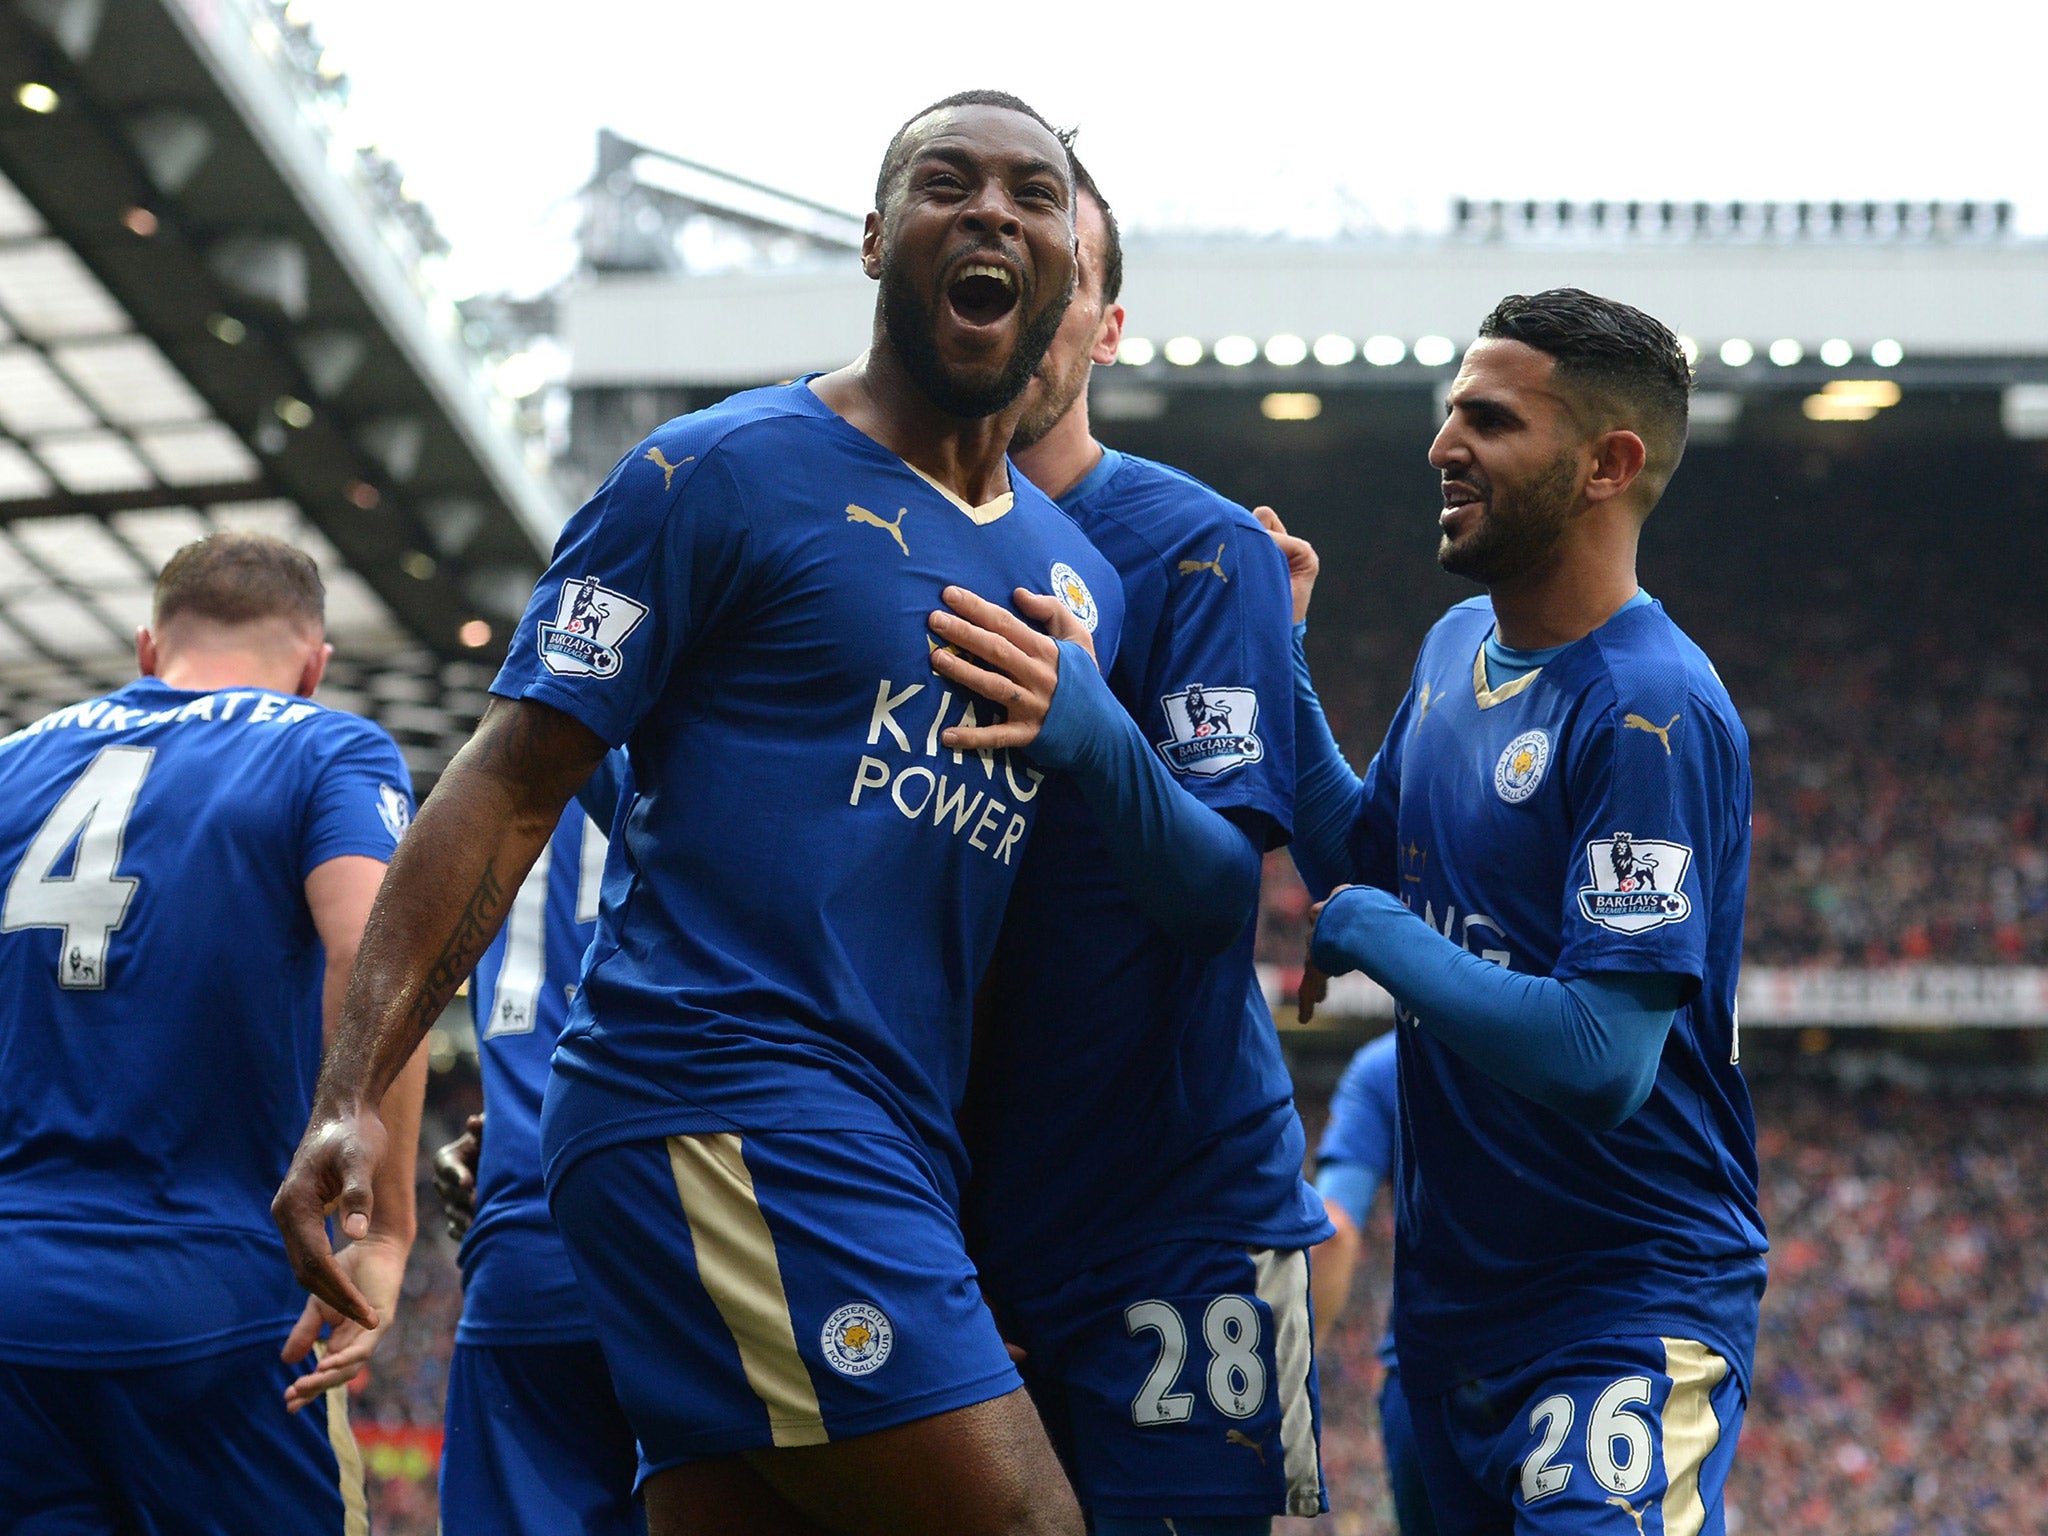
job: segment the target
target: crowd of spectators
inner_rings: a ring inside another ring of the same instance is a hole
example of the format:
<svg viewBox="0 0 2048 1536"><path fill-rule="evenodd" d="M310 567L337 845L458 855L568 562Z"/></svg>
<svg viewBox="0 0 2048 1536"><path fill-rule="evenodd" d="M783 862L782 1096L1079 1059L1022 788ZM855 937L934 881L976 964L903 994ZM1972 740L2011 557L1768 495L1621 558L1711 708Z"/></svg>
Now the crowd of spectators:
<svg viewBox="0 0 2048 1536"><path fill-rule="evenodd" d="M2033 1097L1849 1091L1805 1080L1769 1084L1758 1090L1762 1198L1774 1245L1751 1400L1727 1500L1730 1536L2020 1536L2048 1529L2048 1221L2037 1195L2048 1183L2048 1103ZM1373 1355L1387 1304L1390 1228L1382 1195L1352 1306L1321 1360L1325 1458L1334 1518L1328 1525L1288 1522L1289 1536L1380 1536L1393 1530L1375 1418L1380 1369Z"/></svg>
<svg viewBox="0 0 2048 1536"><path fill-rule="evenodd" d="M1753 851L1745 946L1749 961L1766 965L1879 966L1906 963L2048 965L2048 683L2048 621L2022 613L1991 616L1960 631L1942 624L1911 626L1875 607L1828 618L1753 619L1745 625L1694 624L1678 595L1670 603L1712 657L1745 720L1751 739L1754 792ZM1377 656L1388 644L1331 645L1326 655L1371 654L1374 664L1334 660L1316 667L1319 689L1347 756L1361 772L1377 749L1407 681L1412 654L1392 668ZM1260 958L1298 966L1308 900L1285 856L1269 860Z"/></svg>

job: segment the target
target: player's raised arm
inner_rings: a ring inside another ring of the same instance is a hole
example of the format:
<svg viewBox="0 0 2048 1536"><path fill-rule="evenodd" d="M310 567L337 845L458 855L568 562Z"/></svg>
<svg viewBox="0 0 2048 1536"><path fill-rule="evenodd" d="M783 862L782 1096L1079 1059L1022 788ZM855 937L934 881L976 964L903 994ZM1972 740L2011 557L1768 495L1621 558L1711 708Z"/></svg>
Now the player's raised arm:
<svg viewBox="0 0 2048 1536"><path fill-rule="evenodd" d="M492 699L474 736L449 766L393 860L372 911L318 1083L310 1123L272 1207L297 1276L307 1290L365 1328L379 1327L379 1311L350 1278L329 1245L323 1220L338 1213L344 1234L357 1241L371 1233L379 1174L397 1126L386 1124L381 1106L393 1084L498 928L519 885L552 832L566 803L600 762L607 746L590 728L545 703Z"/></svg>

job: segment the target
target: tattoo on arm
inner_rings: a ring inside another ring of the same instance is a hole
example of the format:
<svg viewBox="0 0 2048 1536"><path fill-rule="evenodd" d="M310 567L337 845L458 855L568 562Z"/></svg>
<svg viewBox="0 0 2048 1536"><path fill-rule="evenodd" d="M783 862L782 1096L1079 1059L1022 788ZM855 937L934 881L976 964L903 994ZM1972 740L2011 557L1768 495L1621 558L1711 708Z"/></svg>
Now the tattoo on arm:
<svg viewBox="0 0 2048 1536"><path fill-rule="evenodd" d="M423 1031L437 1019L490 942L504 906L504 893L492 859L486 864L457 921L455 929L433 961L413 1007L410 1021L416 1030Z"/></svg>

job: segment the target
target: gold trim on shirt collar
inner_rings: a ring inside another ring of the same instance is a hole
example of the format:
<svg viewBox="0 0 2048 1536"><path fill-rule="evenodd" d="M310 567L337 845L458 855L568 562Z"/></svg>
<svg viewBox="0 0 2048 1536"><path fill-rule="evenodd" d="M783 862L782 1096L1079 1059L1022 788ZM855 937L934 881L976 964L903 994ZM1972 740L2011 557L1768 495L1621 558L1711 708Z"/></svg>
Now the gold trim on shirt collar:
<svg viewBox="0 0 2048 1536"><path fill-rule="evenodd" d="M1006 491L996 498L978 507L970 504L953 491L906 460L905 466L943 496L978 526L985 526L999 520L1013 508L1015 497L1014 491Z"/></svg>
<svg viewBox="0 0 2048 1536"><path fill-rule="evenodd" d="M1478 706L1482 710L1491 708L1515 697L1533 683L1543 670L1540 666L1496 688L1489 688L1485 666L1484 640L1482 639L1473 664L1473 685Z"/></svg>

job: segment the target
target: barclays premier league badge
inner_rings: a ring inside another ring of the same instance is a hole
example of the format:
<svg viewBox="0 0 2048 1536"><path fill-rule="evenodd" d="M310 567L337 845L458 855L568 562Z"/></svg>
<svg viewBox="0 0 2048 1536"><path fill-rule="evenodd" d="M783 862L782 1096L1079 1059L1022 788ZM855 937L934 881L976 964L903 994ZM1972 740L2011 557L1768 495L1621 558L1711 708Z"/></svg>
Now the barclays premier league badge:
<svg viewBox="0 0 2048 1536"><path fill-rule="evenodd" d="M565 582L561 590L555 622L539 624L538 653L543 664L556 675L610 678L621 671L620 645L647 615L648 607L599 584L593 576Z"/></svg>
<svg viewBox="0 0 2048 1536"><path fill-rule="evenodd" d="M1162 697L1161 704L1172 738L1156 744L1170 766L1180 773L1212 778L1244 764L1260 761L1264 756L1263 743L1255 732L1258 704L1255 691L1247 688L1211 688L1193 684L1185 690Z"/></svg>
<svg viewBox="0 0 2048 1536"><path fill-rule="evenodd" d="M1680 888L1694 853L1682 844L1633 837L1624 831L1592 842L1587 847L1591 884L1577 893L1582 914L1587 920L1613 931L1633 935L1686 920L1690 913L1690 900Z"/></svg>

